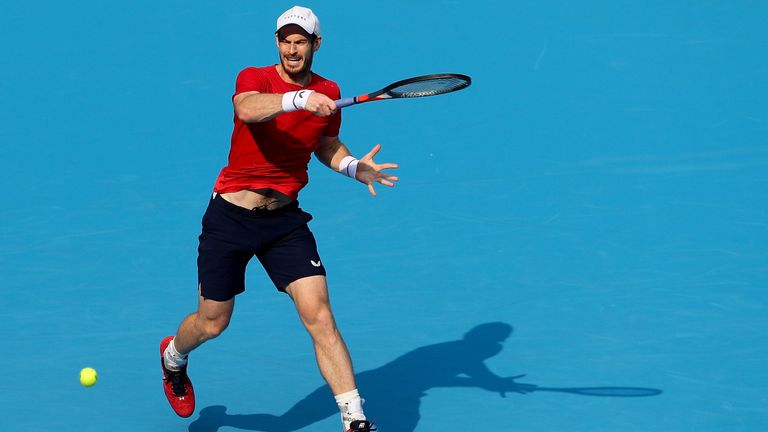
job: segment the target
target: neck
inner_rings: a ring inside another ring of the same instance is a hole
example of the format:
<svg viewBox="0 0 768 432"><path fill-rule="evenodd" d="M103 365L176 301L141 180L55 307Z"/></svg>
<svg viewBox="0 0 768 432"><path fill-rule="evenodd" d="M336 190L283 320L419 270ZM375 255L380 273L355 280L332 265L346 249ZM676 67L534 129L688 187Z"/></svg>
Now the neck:
<svg viewBox="0 0 768 432"><path fill-rule="evenodd" d="M310 84L312 79L311 73L312 72L308 70L300 74L290 74L283 68L281 64L277 64L276 68L279 75L285 82L296 85L300 86L305 87Z"/></svg>

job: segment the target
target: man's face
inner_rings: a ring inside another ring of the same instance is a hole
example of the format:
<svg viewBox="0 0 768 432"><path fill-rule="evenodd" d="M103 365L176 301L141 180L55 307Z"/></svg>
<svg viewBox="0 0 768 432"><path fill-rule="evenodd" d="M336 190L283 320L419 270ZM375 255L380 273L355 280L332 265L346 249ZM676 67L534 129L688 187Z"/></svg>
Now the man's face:
<svg viewBox="0 0 768 432"><path fill-rule="evenodd" d="M319 39L313 42L305 32L293 31L287 25L285 29L277 33L277 42L282 68L290 75L302 75L309 72L311 69L314 51L319 48Z"/></svg>

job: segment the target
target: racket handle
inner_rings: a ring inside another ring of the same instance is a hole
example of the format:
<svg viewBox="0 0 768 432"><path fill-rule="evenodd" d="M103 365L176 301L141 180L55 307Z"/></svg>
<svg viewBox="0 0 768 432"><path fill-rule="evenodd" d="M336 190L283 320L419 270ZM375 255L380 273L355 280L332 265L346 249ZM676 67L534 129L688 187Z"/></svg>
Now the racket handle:
<svg viewBox="0 0 768 432"><path fill-rule="evenodd" d="M337 107L338 108L342 108L350 106L356 103L356 98L352 97L348 97L350 98L344 98L334 101Z"/></svg>

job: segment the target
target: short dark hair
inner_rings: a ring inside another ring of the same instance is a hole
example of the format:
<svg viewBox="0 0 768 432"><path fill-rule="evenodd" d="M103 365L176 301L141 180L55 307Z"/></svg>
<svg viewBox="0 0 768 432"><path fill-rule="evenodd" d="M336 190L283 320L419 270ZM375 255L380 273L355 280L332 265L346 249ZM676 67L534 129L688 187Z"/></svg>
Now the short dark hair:
<svg viewBox="0 0 768 432"><path fill-rule="evenodd" d="M291 26L301 34L305 36L312 44L317 40L318 36L315 34L310 34L306 32L303 28L295 24L289 24L282 27L275 32L276 36L280 39L285 39L281 32L285 27Z"/></svg>

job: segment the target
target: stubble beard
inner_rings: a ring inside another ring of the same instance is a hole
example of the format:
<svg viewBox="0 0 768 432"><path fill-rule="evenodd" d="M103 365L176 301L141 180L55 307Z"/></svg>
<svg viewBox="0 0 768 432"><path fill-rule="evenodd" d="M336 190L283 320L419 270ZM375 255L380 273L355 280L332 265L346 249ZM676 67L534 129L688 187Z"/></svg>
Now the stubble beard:
<svg viewBox="0 0 768 432"><path fill-rule="evenodd" d="M307 56L303 57L303 61L301 65L297 68L291 67L285 57L281 57L282 68L287 75L293 80L298 82L306 78L310 75L313 57L311 53Z"/></svg>

